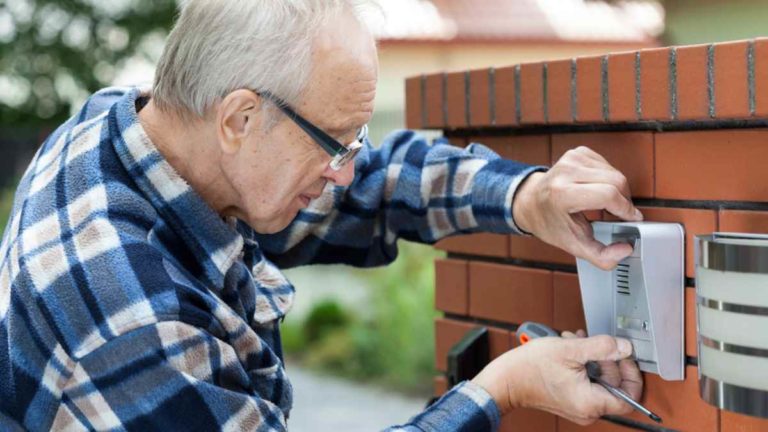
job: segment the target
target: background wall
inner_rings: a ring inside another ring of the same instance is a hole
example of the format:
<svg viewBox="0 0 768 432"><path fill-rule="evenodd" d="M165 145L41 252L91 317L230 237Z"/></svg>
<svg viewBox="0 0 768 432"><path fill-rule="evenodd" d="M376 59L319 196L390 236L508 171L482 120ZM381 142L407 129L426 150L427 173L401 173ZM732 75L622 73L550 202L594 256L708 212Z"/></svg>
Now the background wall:
<svg viewBox="0 0 768 432"><path fill-rule="evenodd" d="M666 11L667 29L663 37L664 42L668 44L689 44L726 41L737 39L744 39L763 36L767 33L765 24L768 20L768 9L764 0L668 0L663 3Z"/></svg>
<svg viewBox="0 0 768 432"><path fill-rule="evenodd" d="M458 145L474 142L485 143L505 157L535 164L552 164L569 149L585 144L599 153L628 177L636 204L643 211L646 220L682 223L686 232L685 346L686 380L668 383L655 375L645 374L646 385L642 403L665 419L663 427L686 431L768 431L768 421L719 410L698 397L693 236L720 231L768 233L768 185L765 164L768 154L768 39L709 45L654 49L560 61L530 63L503 68L418 76L406 81L408 127L440 129ZM526 319L542 322L560 330L585 328L574 258L533 238L482 234L449 238L437 246L448 252L448 258L436 260L436 306L445 314L436 320L436 369L446 371L446 353L472 326L489 326L492 356L496 356L515 346L515 328ZM584 429L552 415L532 410L517 410L505 418L502 430L571 431L619 431L625 428L603 421ZM640 427L654 427L637 413L621 421ZM440 394L448 387L444 375L435 378L435 393ZM593 220L615 220L609 213L592 212L587 216Z"/></svg>

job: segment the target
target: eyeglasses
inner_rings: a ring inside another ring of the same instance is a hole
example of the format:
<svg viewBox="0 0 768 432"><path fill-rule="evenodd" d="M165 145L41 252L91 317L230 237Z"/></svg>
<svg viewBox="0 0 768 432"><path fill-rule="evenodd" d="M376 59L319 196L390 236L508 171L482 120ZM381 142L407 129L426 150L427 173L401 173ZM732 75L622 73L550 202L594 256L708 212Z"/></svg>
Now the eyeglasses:
<svg viewBox="0 0 768 432"><path fill-rule="evenodd" d="M275 96L268 92L255 92L259 95L272 102L286 115L293 121L333 158L330 163L330 168L335 171L340 170L359 153L368 134L368 126L364 125L358 132L355 141L347 145L344 145L310 122L298 114L283 101Z"/></svg>

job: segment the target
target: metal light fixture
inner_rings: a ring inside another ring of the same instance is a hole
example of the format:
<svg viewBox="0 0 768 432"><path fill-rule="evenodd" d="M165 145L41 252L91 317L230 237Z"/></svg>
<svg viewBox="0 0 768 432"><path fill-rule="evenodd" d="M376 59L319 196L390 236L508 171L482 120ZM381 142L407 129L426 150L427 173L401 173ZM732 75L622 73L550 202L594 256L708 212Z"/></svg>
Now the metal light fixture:
<svg viewBox="0 0 768 432"><path fill-rule="evenodd" d="M700 389L701 397L709 403L723 409L753 416L768 418L768 235L716 233L712 235L696 237L696 261L697 323Z"/></svg>

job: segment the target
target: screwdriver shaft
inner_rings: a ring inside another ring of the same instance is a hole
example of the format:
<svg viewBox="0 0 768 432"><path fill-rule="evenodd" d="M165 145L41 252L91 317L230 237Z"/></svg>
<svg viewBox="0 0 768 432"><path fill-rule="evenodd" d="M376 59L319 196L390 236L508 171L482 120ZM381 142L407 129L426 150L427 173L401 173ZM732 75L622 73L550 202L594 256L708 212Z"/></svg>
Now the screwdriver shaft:
<svg viewBox="0 0 768 432"><path fill-rule="evenodd" d="M650 418L657 422L661 423L661 418L634 400L622 390L615 387L606 382L598 377L591 377L592 380L596 382L602 386L608 391L615 396L621 399L627 403L635 409L641 412Z"/></svg>

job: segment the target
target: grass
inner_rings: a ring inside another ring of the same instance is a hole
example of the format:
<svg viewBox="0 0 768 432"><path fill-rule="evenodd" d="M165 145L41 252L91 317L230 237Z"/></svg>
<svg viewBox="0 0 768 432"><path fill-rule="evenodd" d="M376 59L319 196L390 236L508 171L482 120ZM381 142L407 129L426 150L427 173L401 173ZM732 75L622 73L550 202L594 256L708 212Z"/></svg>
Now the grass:
<svg viewBox="0 0 768 432"><path fill-rule="evenodd" d="M372 382L402 391L419 394L428 394L434 374L434 319L437 315L434 306L434 283L433 260L442 255L430 247L400 242L400 257L389 266L373 270L361 270L372 286L370 297L372 305L368 316L361 316L331 301L322 302L316 305L303 322L285 322L282 327L283 341L287 355L308 367L357 380Z"/></svg>

